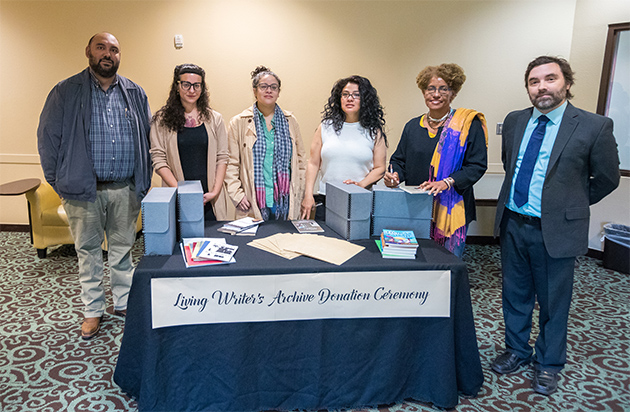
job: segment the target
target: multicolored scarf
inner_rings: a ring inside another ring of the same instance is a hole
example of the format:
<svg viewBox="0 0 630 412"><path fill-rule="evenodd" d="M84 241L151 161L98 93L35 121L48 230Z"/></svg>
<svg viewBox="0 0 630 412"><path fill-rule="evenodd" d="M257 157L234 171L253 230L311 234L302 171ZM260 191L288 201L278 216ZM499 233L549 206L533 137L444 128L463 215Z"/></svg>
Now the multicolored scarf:
<svg viewBox="0 0 630 412"><path fill-rule="evenodd" d="M430 181L439 181L449 177L452 173L461 169L468 141L468 135L472 121L477 117L481 120L487 145L488 134L484 115L473 110L460 108L450 115L446 121L431 161L430 170ZM451 252L457 247L465 244L466 232L466 221L463 197L455 191L454 186L450 189L436 195L433 202L433 218L431 230L431 237L437 243L443 246L450 237L450 240L447 245Z"/></svg>
<svg viewBox="0 0 630 412"><path fill-rule="evenodd" d="M276 219L286 220L288 216L290 195L290 172L292 145L288 122L284 113L276 103L274 115L274 145L272 175L273 179L275 212ZM266 149L266 141L263 126L260 120L260 113L255 103L252 110L256 129L257 139L253 146L254 180L256 195L256 200L262 216L265 221L269 220L269 210L266 205L266 194L263 168Z"/></svg>

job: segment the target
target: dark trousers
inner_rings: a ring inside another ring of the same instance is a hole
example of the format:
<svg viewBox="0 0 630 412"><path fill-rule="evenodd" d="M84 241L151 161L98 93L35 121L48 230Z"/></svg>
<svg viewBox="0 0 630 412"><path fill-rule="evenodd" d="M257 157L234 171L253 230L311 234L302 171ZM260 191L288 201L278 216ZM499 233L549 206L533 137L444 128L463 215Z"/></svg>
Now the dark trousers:
<svg viewBox="0 0 630 412"><path fill-rule="evenodd" d="M567 325L572 293L575 257L565 258L553 258L547 253L542 236L540 219L526 219L507 209L502 219L500 236L503 288L502 300L505 325L505 339L506 349L514 353L523 360L532 357L533 350L528 343L532 326L532 315L536 299L539 305L539 334L535 344L534 364L536 368L552 372L559 372L566 362Z"/></svg>

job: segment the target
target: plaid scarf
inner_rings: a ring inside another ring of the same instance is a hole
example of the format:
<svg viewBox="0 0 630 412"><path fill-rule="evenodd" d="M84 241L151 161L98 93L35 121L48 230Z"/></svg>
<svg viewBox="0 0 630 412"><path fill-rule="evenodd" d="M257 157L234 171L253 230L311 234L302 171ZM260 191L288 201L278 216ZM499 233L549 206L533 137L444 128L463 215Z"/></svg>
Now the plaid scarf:
<svg viewBox="0 0 630 412"><path fill-rule="evenodd" d="M468 135L471 123L477 116L481 120L487 144L488 135L485 118L483 114L470 109L464 109L460 108L450 115L446 121L431 161L430 170L430 181L438 181L448 177L453 173L461 169L468 141ZM433 202L433 217L431 229L431 238L441 245L445 245L446 239L451 238L449 245L452 253L454 248L463 244L466 237L466 221L463 197L453 188L436 195Z"/></svg>
<svg viewBox="0 0 630 412"><path fill-rule="evenodd" d="M274 115L274 144L272 174L274 191L273 197L276 208L275 216L277 220L287 220L289 208L290 171L292 148L292 143L287 119L280 107L276 103ZM266 194L263 167L266 150L266 141L263 126L260 120L260 113L255 103L253 109L253 114L256 130L257 139L253 146L254 180L256 195L256 200L262 216L265 221L269 220L269 209L266 205Z"/></svg>

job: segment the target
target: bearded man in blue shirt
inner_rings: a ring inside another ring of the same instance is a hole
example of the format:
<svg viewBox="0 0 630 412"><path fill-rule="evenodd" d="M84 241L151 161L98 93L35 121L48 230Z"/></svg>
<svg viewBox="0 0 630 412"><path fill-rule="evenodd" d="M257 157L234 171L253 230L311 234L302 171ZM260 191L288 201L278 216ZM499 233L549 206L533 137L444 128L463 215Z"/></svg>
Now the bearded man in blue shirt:
<svg viewBox="0 0 630 412"><path fill-rule="evenodd" d="M502 159L506 174L498 199L494 235L500 234L503 289L502 301L505 326L505 352L496 358L492 365L492 370L502 374L514 372L522 365L534 363L533 390L547 396L557 391L558 375L566 362L567 328L576 256L587 253L590 206L601 200L618 186L620 178L618 152L611 119L579 109L569 103L574 74L566 59L541 55L530 63L525 74L525 83L533 107L508 114L504 122L502 138ZM528 344L532 326L532 314L537 300L539 305L539 332L534 349Z"/></svg>
<svg viewBox="0 0 630 412"><path fill-rule="evenodd" d="M111 33L98 33L90 39L85 51L90 67L57 84L49 94L41 114L37 133L40 159L46 180L60 196L68 218L78 258L82 301L85 307L81 335L84 340L97 336L106 307L103 285L103 254L101 248L105 232L108 240L108 259L115 315L124 316L134 268L132 263L131 248L135 240L135 231L141 200L150 188L152 171L149 150L150 111L146 94L140 86L117 74L120 61L120 48L118 40Z"/></svg>

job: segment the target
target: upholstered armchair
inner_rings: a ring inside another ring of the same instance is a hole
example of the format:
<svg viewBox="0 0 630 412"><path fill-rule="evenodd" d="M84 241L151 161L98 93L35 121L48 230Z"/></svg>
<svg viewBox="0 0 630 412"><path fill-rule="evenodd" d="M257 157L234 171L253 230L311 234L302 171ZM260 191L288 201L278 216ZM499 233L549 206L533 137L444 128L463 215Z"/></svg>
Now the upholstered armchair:
<svg viewBox="0 0 630 412"><path fill-rule="evenodd" d="M74 244L70 230L67 217L58 195L47 182L43 182L39 186L28 191L25 194L29 204L29 214L31 229L31 233L33 246L37 249L38 258L45 258L48 247L61 244Z"/></svg>
<svg viewBox="0 0 630 412"><path fill-rule="evenodd" d="M37 250L37 254L39 258L46 258L48 247L63 244L74 244L66 214L62 205L59 196L47 182L43 182L36 187L25 192L29 205L29 215L32 243ZM136 226L136 232L142 231L142 221L139 215ZM107 238L104 239L103 246L103 250L107 250Z"/></svg>

